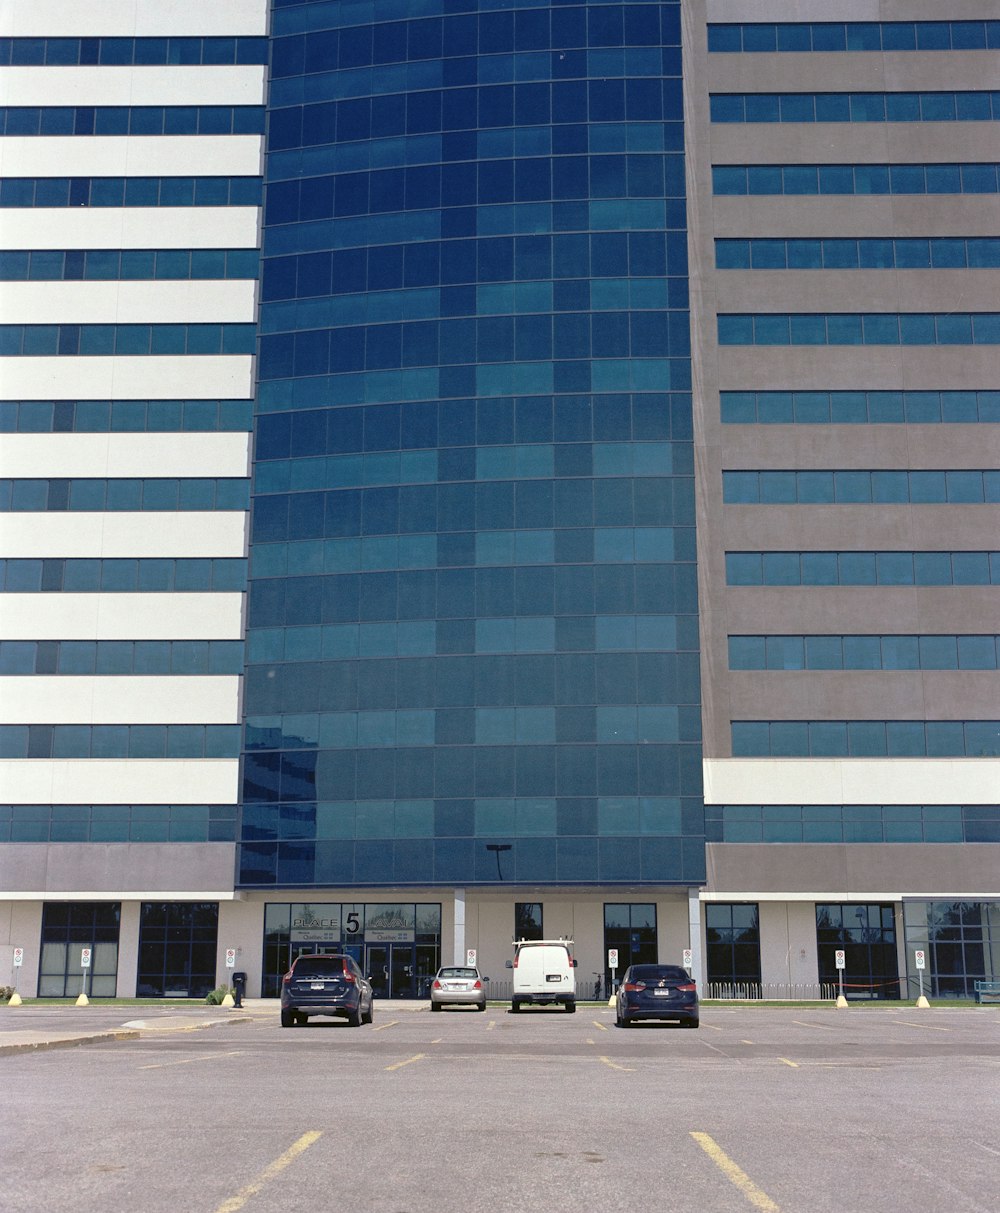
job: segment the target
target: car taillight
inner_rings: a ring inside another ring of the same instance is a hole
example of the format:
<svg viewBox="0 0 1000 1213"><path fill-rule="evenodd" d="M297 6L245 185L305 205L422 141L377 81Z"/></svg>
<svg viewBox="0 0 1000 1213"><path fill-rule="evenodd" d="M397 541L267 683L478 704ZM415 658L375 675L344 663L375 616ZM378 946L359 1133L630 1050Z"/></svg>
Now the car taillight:
<svg viewBox="0 0 1000 1213"><path fill-rule="evenodd" d="M513 967L515 970L518 966L519 960L519 952L515 952L513 963Z"/></svg>
<svg viewBox="0 0 1000 1213"><path fill-rule="evenodd" d="M676 989L680 992L696 992L696 983L690 983L677 986Z"/></svg>
<svg viewBox="0 0 1000 1213"><path fill-rule="evenodd" d="M288 984L291 980L292 976L291 971L287 973L282 976L282 985Z"/></svg>
<svg viewBox="0 0 1000 1213"><path fill-rule="evenodd" d="M641 981L637 982L624 983L624 990L633 992L640 991L646 988L644 982Z"/></svg>
<svg viewBox="0 0 1000 1213"><path fill-rule="evenodd" d="M432 984L432 989L440 989L442 988L441 984L439 980L435 979Z"/></svg>
<svg viewBox="0 0 1000 1213"><path fill-rule="evenodd" d="M480 980L476 980L473 988L478 990L482 988L482 984Z"/></svg>
<svg viewBox="0 0 1000 1213"><path fill-rule="evenodd" d="M346 970L343 975L343 982L354 984L356 981L354 974Z"/></svg>

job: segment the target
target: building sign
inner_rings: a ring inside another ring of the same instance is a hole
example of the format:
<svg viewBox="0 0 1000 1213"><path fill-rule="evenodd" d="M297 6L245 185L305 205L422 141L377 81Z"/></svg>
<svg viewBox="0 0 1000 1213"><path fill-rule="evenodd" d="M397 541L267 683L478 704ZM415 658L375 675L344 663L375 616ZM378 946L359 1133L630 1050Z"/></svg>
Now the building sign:
<svg viewBox="0 0 1000 1213"><path fill-rule="evenodd" d="M293 917L290 924L291 934L296 937L304 937L304 932L322 930L322 938L340 937L341 928L340 905L323 907L325 913L321 916L309 913Z"/></svg>
<svg viewBox="0 0 1000 1213"><path fill-rule="evenodd" d="M377 929L367 931L365 935L365 944L378 943L410 943L414 942L415 933L413 929Z"/></svg>
<svg viewBox="0 0 1000 1213"><path fill-rule="evenodd" d="M339 928L312 929L299 928L292 926L291 939L292 944L317 943L340 943L340 938Z"/></svg>

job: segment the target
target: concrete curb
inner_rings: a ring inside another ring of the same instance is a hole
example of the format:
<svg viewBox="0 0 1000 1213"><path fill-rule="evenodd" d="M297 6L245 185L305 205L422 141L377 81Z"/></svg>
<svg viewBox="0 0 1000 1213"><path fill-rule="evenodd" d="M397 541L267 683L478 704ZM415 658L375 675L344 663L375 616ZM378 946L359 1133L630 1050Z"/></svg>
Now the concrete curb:
<svg viewBox="0 0 1000 1213"><path fill-rule="evenodd" d="M113 1031L97 1033L89 1035L37 1041L0 1044L0 1055L21 1053L61 1048L66 1048L108 1041L139 1039L141 1034L136 1030L129 1031Z"/></svg>

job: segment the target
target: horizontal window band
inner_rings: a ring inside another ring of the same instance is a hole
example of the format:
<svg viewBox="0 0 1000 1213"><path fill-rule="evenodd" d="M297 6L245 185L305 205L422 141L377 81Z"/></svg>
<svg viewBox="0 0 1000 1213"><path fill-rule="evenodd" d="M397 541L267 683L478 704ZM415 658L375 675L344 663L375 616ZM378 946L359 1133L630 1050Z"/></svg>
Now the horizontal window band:
<svg viewBox="0 0 1000 1213"><path fill-rule="evenodd" d="M715 240L716 268L722 270L804 270L955 269L1000 268L1000 237L971 238L950 237L946 238L854 239L835 238L775 239L719 239Z"/></svg>
<svg viewBox="0 0 1000 1213"><path fill-rule="evenodd" d="M843 585L924 586L963 586L1000 584L1000 551L842 551L774 552L726 552L726 585L735 586L824 586Z"/></svg>
<svg viewBox="0 0 1000 1213"><path fill-rule="evenodd" d="M250 481L245 478L192 478L151 479L0 479L0 514L22 512L155 511L248 510L250 502Z"/></svg>
<svg viewBox="0 0 1000 1213"><path fill-rule="evenodd" d="M260 177L170 177L18 178L8 177L0 182L0 208L173 207L260 206L264 186Z"/></svg>
<svg viewBox="0 0 1000 1213"><path fill-rule="evenodd" d="M710 53L828 52L879 52L1000 49L1000 21L960 21L839 22L731 23L708 24L708 49Z"/></svg>
<svg viewBox="0 0 1000 1213"><path fill-rule="evenodd" d="M725 346L750 345L773 346L856 346L860 345L919 346L950 345L964 346L1000 344L1000 312L969 313L782 313L717 315L718 344Z"/></svg>
<svg viewBox="0 0 1000 1213"><path fill-rule="evenodd" d="M991 390L829 391L780 391L721 391L720 396L720 417L723 424L937 424L1000 423L1000 391Z"/></svg>
<svg viewBox="0 0 1000 1213"><path fill-rule="evenodd" d="M141 804L74 804L70 805L0 805L0 843L35 842L49 843L72 842L232 842L236 840L237 805Z"/></svg>
<svg viewBox="0 0 1000 1213"><path fill-rule="evenodd" d="M730 670L823 671L834 670L992 670L998 668L999 634L883 634L879 635L831 634L775 635L732 635L728 637L729 665Z"/></svg>
<svg viewBox="0 0 1000 1213"><path fill-rule="evenodd" d="M0 136L13 137L91 136L232 135L264 133L265 108L261 106L206 106L154 106L0 107Z"/></svg>
<svg viewBox="0 0 1000 1213"><path fill-rule="evenodd" d="M8 593L41 593L244 592L247 582L247 560L240 558L180 558L98 559L49 557L42 559L0 559L0 589Z"/></svg>
<svg viewBox="0 0 1000 1213"><path fill-rule="evenodd" d="M1000 471L984 470L851 470L783 471L723 471L723 501L730 504L1000 504Z"/></svg>
<svg viewBox="0 0 1000 1213"><path fill-rule="evenodd" d="M243 670L244 646L242 641L226 640L100 640L2 640L0 644L0 676L42 675L95 676L112 675L225 675L241 674Z"/></svg>
<svg viewBox="0 0 1000 1213"><path fill-rule="evenodd" d="M757 805L705 805L706 842L747 843L965 843L1000 842L1000 805Z"/></svg>
<svg viewBox="0 0 1000 1213"><path fill-rule="evenodd" d="M240 323L208 324L199 323L183 324L161 323L157 324L51 324L0 325L0 357L99 356L237 355L254 353L256 346L256 325Z"/></svg>
<svg viewBox="0 0 1000 1213"><path fill-rule="evenodd" d="M865 123L995 121L1000 119L1000 92L969 91L782 93L715 94L710 95L711 122L716 123Z"/></svg>
<svg viewBox="0 0 1000 1213"><path fill-rule="evenodd" d="M253 402L249 400L118 400L0 401L0 433L123 433L250 432L253 427Z"/></svg>
<svg viewBox="0 0 1000 1213"><path fill-rule="evenodd" d="M190 36L136 37L16 37L0 38L0 66L152 65L265 65L268 57L268 40L263 37L194 37Z"/></svg>
<svg viewBox="0 0 1000 1213"><path fill-rule="evenodd" d="M0 251L0 281L75 281L256 279L259 271L259 254L254 249L141 250L83 249L71 250Z"/></svg>
<svg viewBox="0 0 1000 1213"><path fill-rule="evenodd" d="M232 758L239 756L241 731L239 725L131 725L125 724L87 725L40 724L36 725L0 725L0 759L95 759Z"/></svg>
<svg viewBox="0 0 1000 1213"><path fill-rule="evenodd" d="M998 192L998 171L1000 167L996 162L979 163L877 164L824 164L716 165L712 167L713 192L716 196L823 195L909 195L994 194Z"/></svg>
<svg viewBox="0 0 1000 1213"><path fill-rule="evenodd" d="M733 757L963 757L1000 757L1000 721L978 720L931 721L915 720L865 720L851 721L731 721Z"/></svg>

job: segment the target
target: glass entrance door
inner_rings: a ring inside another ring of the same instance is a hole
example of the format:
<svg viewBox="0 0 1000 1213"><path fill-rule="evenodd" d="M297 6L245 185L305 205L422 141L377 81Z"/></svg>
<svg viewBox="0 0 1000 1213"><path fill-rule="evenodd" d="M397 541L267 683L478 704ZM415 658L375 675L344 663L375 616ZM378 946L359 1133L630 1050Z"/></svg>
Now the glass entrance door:
<svg viewBox="0 0 1000 1213"><path fill-rule="evenodd" d="M417 996L414 962L414 948L411 943L399 944L373 944L367 946L365 970L371 982L376 998L413 998Z"/></svg>

